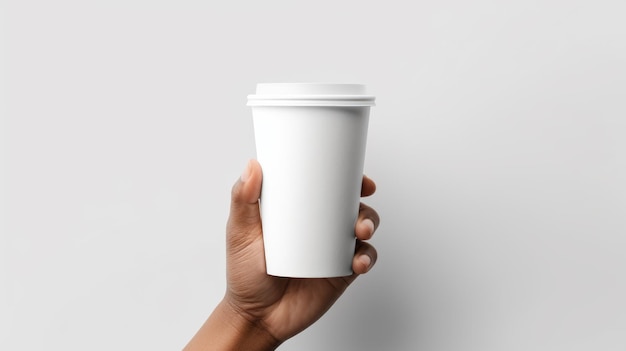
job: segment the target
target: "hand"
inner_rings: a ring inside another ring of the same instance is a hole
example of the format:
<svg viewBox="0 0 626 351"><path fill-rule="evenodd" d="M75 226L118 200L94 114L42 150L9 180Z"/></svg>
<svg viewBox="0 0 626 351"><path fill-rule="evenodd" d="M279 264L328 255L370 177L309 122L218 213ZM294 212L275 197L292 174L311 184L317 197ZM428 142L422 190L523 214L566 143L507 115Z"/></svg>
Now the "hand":
<svg viewBox="0 0 626 351"><path fill-rule="evenodd" d="M246 343L246 349L273 349L289 338L307 328L324 314L358 276L370 270L377 258L376 249L364 241L370 239L379 223L378 213L366 205L361 204L355 231L357 239L356 250L352 265L354 274L346 277L324 278L285 278L266 275L261 222L258 200L260 196L262 177L261 167L257 161L251 160L241 177L233 187L230 214L227 227L227 290L224 298L203 328L206 329L214 314L219 315L215 319L226 319L240 335L232 337L229 344L236 349ZM364 175L361 196L369 196L375 192L375 183ZM203 339L201 329L194 339ZM193 339L189 346L195 344ZM226 338L222 332L221 337Z"/></svg>

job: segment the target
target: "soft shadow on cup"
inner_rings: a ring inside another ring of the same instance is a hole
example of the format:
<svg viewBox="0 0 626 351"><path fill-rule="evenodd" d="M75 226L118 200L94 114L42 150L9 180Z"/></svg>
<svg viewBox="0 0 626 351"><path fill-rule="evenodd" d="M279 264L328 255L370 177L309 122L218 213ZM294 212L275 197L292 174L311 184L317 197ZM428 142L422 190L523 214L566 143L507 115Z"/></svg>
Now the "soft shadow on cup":
<svg viewBox="0 0 626 351"><path fill-rule="evenodd" d="M358 213L370 107L374 105L375 97L365 94L365 86L357 84L274 83L257 85L256 94L248 96L248 106L252 106L257 158L263 169L263 181L260 203L267 274L276 276L308 278L346 276L352 274L352 262L355 246L354 228Z"/></svg>

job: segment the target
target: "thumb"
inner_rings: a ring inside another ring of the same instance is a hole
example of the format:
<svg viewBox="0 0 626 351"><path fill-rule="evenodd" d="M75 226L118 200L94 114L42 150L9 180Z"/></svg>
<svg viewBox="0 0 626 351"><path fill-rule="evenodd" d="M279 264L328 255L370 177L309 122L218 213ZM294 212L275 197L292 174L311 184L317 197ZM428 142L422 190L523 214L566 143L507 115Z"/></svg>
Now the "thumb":
<svg viewBox="0 0 626 351"><path fill-rule="evenodd" d="M233 186L231 194L231 203L228 227L229 234L238 236L244 233L251 232L254 227L260 226L261 221L259 209L259 199L261 191L262 179L262 172L260 164L255 160L250 160L247 165L240 178Z"/></svg>

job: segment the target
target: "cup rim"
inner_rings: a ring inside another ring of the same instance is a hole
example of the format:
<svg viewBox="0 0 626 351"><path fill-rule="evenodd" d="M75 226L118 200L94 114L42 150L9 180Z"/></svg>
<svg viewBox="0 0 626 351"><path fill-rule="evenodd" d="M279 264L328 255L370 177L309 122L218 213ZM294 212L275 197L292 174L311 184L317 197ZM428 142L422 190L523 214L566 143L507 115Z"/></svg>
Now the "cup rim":
<svg viewBox="0 0 626 351"><path fill-rule="evenodd" d="M361 84L331 83L257 83L256 94L252 94L248 95L248 106L375 106L375 96L371 95L365 94L365 85Z"/></svg>

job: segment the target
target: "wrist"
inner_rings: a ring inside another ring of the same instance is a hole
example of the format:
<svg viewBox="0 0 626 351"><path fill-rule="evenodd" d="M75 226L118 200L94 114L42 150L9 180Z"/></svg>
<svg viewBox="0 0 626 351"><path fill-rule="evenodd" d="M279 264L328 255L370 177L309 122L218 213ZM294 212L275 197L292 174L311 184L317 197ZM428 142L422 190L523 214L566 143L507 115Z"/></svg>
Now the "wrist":
<svg viewBox="0 0 626 351"><path fill-rule="evenodd" d="M259 324L248 319L240 313L235 306L223 299L214 310L209 318L189 343L184 351L234 350L241 350L260 351L275 350L281 343Z"/></svg>
<svg viewBox="0 0 626 351"><path fill-rule="evenodd" d="M240 349L244 350L274 350L282 343L272 335L257 321L252 320L238 309L238 307L225 298L220 303L218 307L232 328L232 329L236 331L242 344L239 345L245 345L247 346Z"/></svg>

